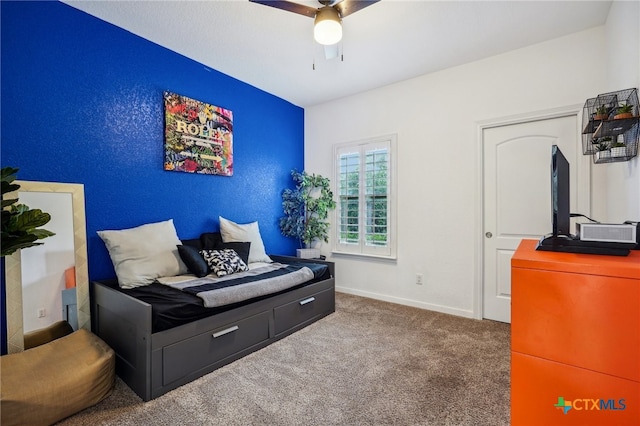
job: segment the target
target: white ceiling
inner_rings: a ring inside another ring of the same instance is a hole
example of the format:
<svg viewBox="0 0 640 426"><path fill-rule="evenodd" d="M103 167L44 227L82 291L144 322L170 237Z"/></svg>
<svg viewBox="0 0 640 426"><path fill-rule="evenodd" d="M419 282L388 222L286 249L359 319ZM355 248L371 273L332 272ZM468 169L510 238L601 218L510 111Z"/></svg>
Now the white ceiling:
<svg viewBox="0 0 640 426"><path fill-rule="evenodd" d="M322 49L312 39L313 19L244 0L172 1L100 1L62 0L70 5L201 63L303 107L310 106L345 96L498 54L604 24L612 1L419 1L383 0L344 18L342 47L345 61L337 59L326 60ZM295 0L314 7L321 6L316 0Z"/></svg>

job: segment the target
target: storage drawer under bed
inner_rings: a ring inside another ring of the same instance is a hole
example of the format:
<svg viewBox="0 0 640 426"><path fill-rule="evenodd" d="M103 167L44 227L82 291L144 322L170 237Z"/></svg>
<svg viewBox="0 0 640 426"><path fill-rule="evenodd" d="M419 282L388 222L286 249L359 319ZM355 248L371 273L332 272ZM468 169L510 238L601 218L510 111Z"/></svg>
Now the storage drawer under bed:
<svg viewBox="0 0 640 426"><path fill-rule="evenodd" d="M274 308L275 335L277 336L282 333L292 328L305 326L308 321L328 312L332 312L335 305L335 292L333 288L328 290L322 291L284 305Z"/></svg>
<svg viewBox="0 0 640 426"><path fill-rule="evenodd" d="M167 385L178 379L222 360L252 346L268 340L269 336L269 326L270 312L266 311L258 314L165 347L162 350L163 378L163 385Z"/></svg>

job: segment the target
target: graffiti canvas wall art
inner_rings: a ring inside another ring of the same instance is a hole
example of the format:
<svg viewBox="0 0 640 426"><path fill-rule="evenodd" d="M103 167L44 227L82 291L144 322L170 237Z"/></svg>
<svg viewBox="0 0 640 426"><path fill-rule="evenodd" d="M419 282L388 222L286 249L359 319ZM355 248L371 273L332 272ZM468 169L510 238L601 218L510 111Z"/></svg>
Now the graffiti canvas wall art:
<svg viewBox="0 0 640 426"><path fill-rule="evenodd" d="M231 110L226 109L170 92L164 91L165 126L164 157L164 169L192 173L233 176L233 115Z"/></svg>

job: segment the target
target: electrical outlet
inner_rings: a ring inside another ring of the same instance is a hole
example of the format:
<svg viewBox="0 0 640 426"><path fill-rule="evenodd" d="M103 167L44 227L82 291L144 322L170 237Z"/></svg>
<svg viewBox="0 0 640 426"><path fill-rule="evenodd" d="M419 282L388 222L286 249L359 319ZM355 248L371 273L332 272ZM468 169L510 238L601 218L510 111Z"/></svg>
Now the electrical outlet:
<svg viewBox="0 0 640 426"><path fill-rule="evenodd" d="M46 316L46 312L45 308L39 308L37 311L37 316L38 318L42 318Z"/></svg>
<svg viewBox="0 0 640 426"><path fill-rule="evenodd" d="M422 285L423 283L423 274L421 273L417 273L416 276L416 284L418 285Z"/></svg>

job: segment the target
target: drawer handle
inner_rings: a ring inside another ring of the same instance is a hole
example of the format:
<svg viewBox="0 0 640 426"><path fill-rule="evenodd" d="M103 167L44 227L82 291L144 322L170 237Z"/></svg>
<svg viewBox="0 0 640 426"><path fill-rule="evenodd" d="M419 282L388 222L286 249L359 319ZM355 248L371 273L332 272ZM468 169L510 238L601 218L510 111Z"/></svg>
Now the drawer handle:
<svg viewBox="0 0 640 426"><path fill-rule="evenodd" d="M227 334L235 331L239 329L239 327L237 326L233 326L231 327L226 329L215 333L213 334L213 338L217 338Z"/></svg>
<svg viewBox="0 0 640 426"><path fill-rule="evenodd" d="M312 297L308 298L299 302L300 306L305 305L314 301L315 301L315 297Z"/></svg>

